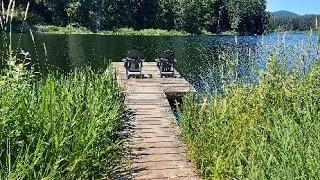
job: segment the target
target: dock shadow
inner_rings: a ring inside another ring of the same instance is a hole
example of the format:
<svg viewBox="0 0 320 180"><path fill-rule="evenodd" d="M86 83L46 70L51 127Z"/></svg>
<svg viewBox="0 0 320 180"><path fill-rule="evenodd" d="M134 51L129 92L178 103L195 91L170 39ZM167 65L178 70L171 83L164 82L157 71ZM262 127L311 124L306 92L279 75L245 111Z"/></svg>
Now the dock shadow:
<svg viewBox="0 0 320 180"><path fill-rule="evenodd" d="M111 174L113 175L112 179L119 180L129 180L133 179L133 173L134 173L132 165L133 159L137 158L134 152L134 148L130 140L133 136L134 138L135 130L135 126L133 122L135 121L135 113L133 110L129 109L126 113L121 120L122 124L122 126L120 130L119 131L119 135L121 140L118 146L119 154L120 158L116 165L112 168L108 170L110 175Z"/></svg>
<svg viewBox="0 0 320 180"><path fill-rule="evenodd" d="M142 74L140 75L130 76L129 79L152 79L153 77L153 75L151 74Z"/></svg>
<svg viewBox="0 0 320 180"><path fill-rule="evenodd" d="M136 129L137 131L136 120L136 114L135 110L131 109L130 108L127 112L127 113L123 119L122 118L123 124L121 134L122 144L121 144L123 151L123 155L125 162L122 167L126 167L121 169L121 171L118 170L118 174L119 176L114 179L124 180L135 179L135 176L141 172L147 170L147 168L142 165L136 166L134 165L134 161L138 159L143 156L150 155L142 151L145 149L141 147L137 147L133 140L135 138L137 138L137 134Z"/></svg>

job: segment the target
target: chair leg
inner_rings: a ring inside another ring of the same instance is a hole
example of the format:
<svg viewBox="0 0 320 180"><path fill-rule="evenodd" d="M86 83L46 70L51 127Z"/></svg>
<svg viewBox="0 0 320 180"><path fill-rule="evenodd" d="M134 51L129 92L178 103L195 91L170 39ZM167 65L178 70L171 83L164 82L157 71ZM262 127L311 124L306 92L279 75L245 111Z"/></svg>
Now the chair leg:
<svg viewBox="0 0 320 180"><path fill-rule="evenodd" d="M160 78L164 77L163 76L162 73L163 67L161 65L159 66Z"/></svg>
<svg viewBox="0 0 320 180"><path fill-rule="evenodd" d="M143 63L141 61L139 64L140 78L143 79L142 73L142 69Z"/></svg>
<svg viewBox="0 0 320 180"><path fill-rule="evenodd" d="M130 76L128 70L126 70L126 73L127 79L130 79Z"/></svg>

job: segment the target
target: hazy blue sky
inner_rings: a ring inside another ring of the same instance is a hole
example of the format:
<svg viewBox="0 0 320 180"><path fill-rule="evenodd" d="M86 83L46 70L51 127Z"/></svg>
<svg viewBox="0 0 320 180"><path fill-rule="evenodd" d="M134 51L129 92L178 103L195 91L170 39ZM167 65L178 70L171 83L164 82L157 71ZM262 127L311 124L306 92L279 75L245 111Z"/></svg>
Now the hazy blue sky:
<svg viewBox="0 0 320 180"><path fill-rule="evenodd" d="M268 6L267 5L267 10L270 11L286 10L291 11L298 14L320 14L320 0L267 0Z"/></svg>

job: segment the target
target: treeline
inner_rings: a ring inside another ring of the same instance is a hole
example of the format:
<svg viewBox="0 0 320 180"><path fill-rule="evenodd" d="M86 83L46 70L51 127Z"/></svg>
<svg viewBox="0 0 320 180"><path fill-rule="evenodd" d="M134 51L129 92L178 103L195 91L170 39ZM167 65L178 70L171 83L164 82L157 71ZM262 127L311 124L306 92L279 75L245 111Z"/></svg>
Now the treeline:
<svg viewBox="0 0 320 180"><path fill-rule="evenodd" d="M235 31L241 34L262 34L265 30L269 17L266 11L266 0L48 0L44 1L39 0L37 1L31 1L28 22L31 24L45 24L63 26L71 24L86 27L92 30L110 30L127 27L137 29L155 28L171 30L179 30L197 34L205 31L214 33L218 33L226 31ZM19 11L23 12L27 4L28 0L21 0L16 2ZM22 21L17 15L16 22Z"/></svg>
<svg viewBox="0 0 320 180"><path fill-rule="evenodd" d="M302 15L304 16L290 17L280 17L282 18L272 17L269 22L269 23L271 27L269 27L275 31L309 31L310 29L315 30L319 30L319 26L320 20L318 24L318 16L316 15Z"/></svg>

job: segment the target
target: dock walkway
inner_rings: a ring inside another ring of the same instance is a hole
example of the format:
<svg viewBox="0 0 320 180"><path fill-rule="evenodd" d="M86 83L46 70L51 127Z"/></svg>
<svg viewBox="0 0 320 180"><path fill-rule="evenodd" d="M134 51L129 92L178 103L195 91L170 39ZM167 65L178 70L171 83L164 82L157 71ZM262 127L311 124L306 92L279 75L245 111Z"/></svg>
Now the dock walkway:
<svg viewBox="0 0 320 180"><path fill-rule="evenodd" d="M193 179L200 179L197 175L185 155L186 151L186 147L182 141L176 121L174 117L169 103L167 99L167 95L181 95L190 91L193 89L189 83L177 73L178 78L160 78L156 64L144 62L143 67L143 74L148 78L140 79L133 78L127 79L123 63L113 63L112 65L116 71L118 83L126 95L125 101L127 108L134 111L135 117L132 123L135 132L133 136L130 140L134 148L134 153L138 156L134 159L133 168L133 178L136 179Z"/></svg>

